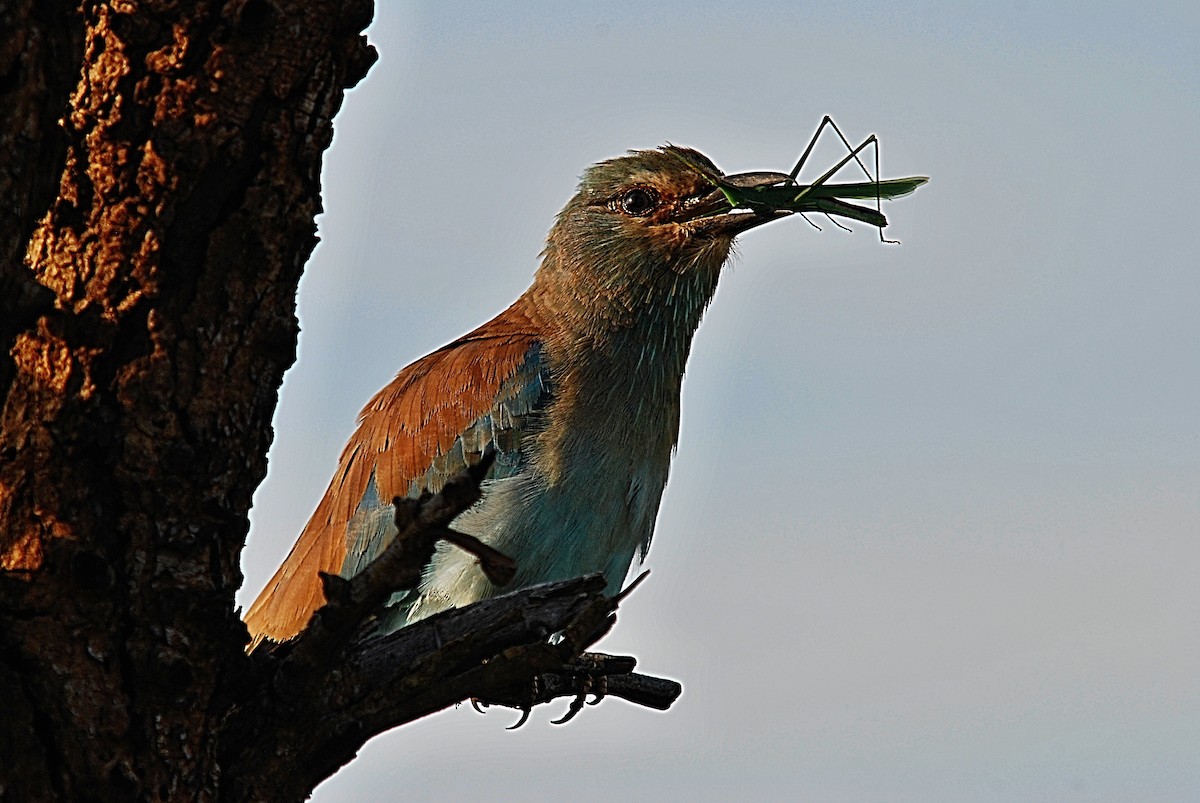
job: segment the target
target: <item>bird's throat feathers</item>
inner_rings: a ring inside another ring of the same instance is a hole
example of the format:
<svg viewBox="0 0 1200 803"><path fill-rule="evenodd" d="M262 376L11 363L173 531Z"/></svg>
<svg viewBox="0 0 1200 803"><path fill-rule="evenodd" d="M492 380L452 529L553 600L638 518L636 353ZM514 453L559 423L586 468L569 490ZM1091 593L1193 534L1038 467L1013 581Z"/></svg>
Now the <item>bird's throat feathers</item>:
<svg viewBox="0 0 1200 803"><path fill-rule="evenodd" d="M639 394L657 396L662 392L678 392L692 338L715 291L723 265L729 254L732 238L711 239L699 248L632 248L611 238L561 231L564 221L560 218L544 251L541 268L526 295L528 303L543 321L552 351L568 355L570 365L594 365L598 375L624 378L627 382L643 384Z"/></svg>
<svg viewBox="0 0 1200 803"><path fill-rule="evenodd" d="M528 293L531 303L553 316L549 323L565 337L578 337L600 346L608 340L628 347L639 341L686 348L716 289L721 270L731 251L733 237L693 237L683 226L672 224L647 228L613 221L567 205L550 233L540 268Z"/></svg>
<svg viewBox="0 0 1200 803"><path fill-rule="evenodd" d="M732 238L708 238L706 242L631 248L618 234L601 232L568 217L569 206L550 234L540 270L521 303L539 323L558 401L548 413L553 422L540 439L538 465L550 481L568 474L571 465L593 465L601 454L624 454L630 465L610 468L625 477L649 470L655 500L666 480L667 467L678 437L681 383L694 334L715 291L723 265L729 254Z"/></svg>

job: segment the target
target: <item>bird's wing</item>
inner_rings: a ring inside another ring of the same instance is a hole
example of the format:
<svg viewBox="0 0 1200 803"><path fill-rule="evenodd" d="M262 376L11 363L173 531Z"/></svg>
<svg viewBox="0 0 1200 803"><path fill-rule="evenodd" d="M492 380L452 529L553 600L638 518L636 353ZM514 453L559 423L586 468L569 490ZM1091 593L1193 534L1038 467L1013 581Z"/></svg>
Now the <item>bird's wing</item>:
<svg viewBox="0 0 1200 803"><path fill-rule="evenodd" d="M534 324L515 305L487 324L404 368L362 411L358 428L345 447L330 485L288 556L244 617L255 643L265 638L281 642L296 635L325 600L317 571L349 577L363 569L394 536L392 498L439 490L449 477L478 462L487 446L495 449L498 455L489 476L502 477L514 473L521 466L521 436L549 395L548 371Z"/></svg>

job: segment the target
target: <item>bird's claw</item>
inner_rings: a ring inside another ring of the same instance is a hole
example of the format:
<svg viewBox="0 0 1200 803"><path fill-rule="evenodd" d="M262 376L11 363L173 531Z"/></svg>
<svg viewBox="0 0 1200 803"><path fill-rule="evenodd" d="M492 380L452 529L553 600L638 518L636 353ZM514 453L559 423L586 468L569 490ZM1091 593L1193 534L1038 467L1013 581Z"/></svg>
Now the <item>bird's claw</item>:
<svg viewBox="0 0 1200 803"><path fill-rule="evenodd" d="M506 728L508 730L516 730L525 724L529 719L533 708L536 703L540 688L539 678L535 675L530 682L528 699L525 706L521 708L522 713L520 719L513 725Z"/></svg>
<svg viewBox="0 0 1200 803"><path fill-rule="evenodd" d="M583 708L586 695L586 691L581 691L571 703L566 714L564 714L561 718L551 721L552 724L558 725L565 724L574 718Z"/></svg>
<svg viewBox="0 0 1200 803"><path fill-rule="evenodd" d="M531 714L532 706L522 708L522 713L520 719L513 725L506 728L508 730L514 730L519 728L527 722Z"/></svg>
<svg viewBox="0 0 1200 803"><path fill-rule="evenodd" d="M608 684L608 669L604 657L591 655L586 653L580 656L579 662L573 668L575 674L581 678L579 692L570 705L565 715L556 720L552 720L552 724L560 725L569 722L582 710L585 704L594 706L600 703L607 694ZM586 698L591 693L593 698L589 703Z"/></svg>
<svg viewBox="0 0 1200 803"><path fill-rule="evenodd" d="M598 705L607 695L608 691L608 681L607 674L599 678L596 682L596 687L593 691L593 699L587 703L590 706Z"/></svg>

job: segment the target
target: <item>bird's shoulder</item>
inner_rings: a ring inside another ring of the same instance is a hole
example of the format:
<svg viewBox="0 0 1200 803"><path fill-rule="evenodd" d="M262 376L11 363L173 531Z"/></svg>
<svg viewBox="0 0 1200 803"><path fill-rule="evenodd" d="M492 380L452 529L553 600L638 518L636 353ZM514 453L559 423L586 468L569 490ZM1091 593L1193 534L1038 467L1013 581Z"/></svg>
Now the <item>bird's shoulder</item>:
<svg viewBox="0 0 1200 803"><path fill-rule="evenodd" d="M326 521L348 521L373 479L379 499L386 501L427 490L437 491L448 477L477 461L489 444L499 452L497 471L503 471L505 462L516 458L523 420L545 403L550 391L549 373L542 335L536 323L516 304L491 321L407 366L369 401L360 414L358 427L341 454L337 473L325 500L338 509L324 510Z"/></svg>

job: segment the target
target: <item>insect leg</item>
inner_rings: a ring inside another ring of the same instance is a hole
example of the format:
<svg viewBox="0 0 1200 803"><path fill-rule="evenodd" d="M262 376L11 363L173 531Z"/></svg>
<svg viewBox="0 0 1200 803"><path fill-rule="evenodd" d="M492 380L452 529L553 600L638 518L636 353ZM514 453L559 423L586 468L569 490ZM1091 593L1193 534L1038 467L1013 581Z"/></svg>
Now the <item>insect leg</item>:
<svg viewBox="0 0 1200 803"><path fill-rule="evenodd" d="M850 153L810 185L805 185L792 202L797 202L805 197L814 188L823 184L853 159L862 164L857 155L870 144L877 144L877 137L872 134L858 146L852 149Z"/></svg>
<svg viewBox="0 0 1200 803"><path fill-rule="evenodd" d="M789 174L789 178L794 184L800 171L807 160L826 125L833 125L832 119L829 115L825 115L807 146Z"/></svg>

